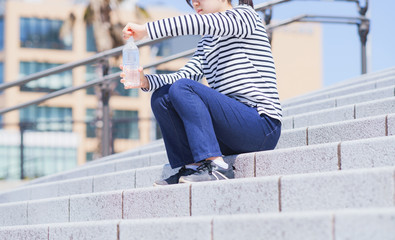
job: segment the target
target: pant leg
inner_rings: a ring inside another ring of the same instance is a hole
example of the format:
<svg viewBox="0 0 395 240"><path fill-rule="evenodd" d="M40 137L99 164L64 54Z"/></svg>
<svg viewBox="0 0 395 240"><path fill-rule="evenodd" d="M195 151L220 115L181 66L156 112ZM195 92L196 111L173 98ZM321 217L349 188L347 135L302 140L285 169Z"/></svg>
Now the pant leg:
<svg viewBox="0 0 395 240"><path fill-rule="evenodd" d="M231 98L197 82L187 79L182 79L173 83L169 91L169 97L171 102L184 124L186 134L193 157L195 162L205 159L209 157L248 152L259 151L274 149L281 133L281 124L278 120L272 119L266 116L260 116L256 109L245 105L236 100ZM221 150L226 150L228 153L222 153Z"/></svg>
<svg viewBox="0 0 395 240"><path fill-rule="evenodd" d="M175 111L173 106L169 98L168 92L171 85L166 85L157 90L152 94L151 101L151 107L155 117L161 129L169 161L172 168L180 167L194 162L192 154L188 142L183 123L177 112Z"/></svg>

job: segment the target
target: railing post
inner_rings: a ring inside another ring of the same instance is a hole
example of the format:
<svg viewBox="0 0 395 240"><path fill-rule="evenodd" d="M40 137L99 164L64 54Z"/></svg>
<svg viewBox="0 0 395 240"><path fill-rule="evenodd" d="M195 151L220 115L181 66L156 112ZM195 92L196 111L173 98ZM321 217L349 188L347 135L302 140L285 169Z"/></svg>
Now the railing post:
<svg viewBox="0 0 395 240"><path fill-rule="evenodd" d="M102 108L102 122L103 120L101 145L102 149L102 157L110 155L112 151L111 148L111 126L109 101L111 94L112 90L109 82L105 82L101 84L100 85L101 96ZM108 75L109 71L109 65L108 60L103 60L101 63L102 70L103 76L104 76Z"/></svg>
<svg viewBox="0 0 395 240"><path fill-rule="evenodd" d="M361 70L362 74L366 74L367 72L367 55L366 50L367 38L369 31L370 27L370 23L369 20L365 19L364 20L363 19L359 25L358 23L358 30L360 38L361 44Z"/></svg>
<svg viewBox="0 0 395 240"><path fill-rule="evenodd" d="M267 9L265 9L261 12L264 14L264 18L265 26L269 25L271 23L272 15L272 9L271 7ZM270 43L272 43L272 36L273 32L272 29L266 29L268 38Z"/></svg>
<svg viewBox="0 0 395 240"><path fill-rule="evenodd" d="M358 24L358 32L360 37L361 45L361 70L362 74L366 74L367 72L367 55L366 51L367 38L370 28L370 21L367 19L362 19L360 24ZM368 10L368 0L365 0L365 5L363 6L362 7L360 1L358 1L358 11L361 17L365 17L366 14Z"/></svg>
<svg viewBox="0 0 395 240"><path fill-rule="evenodd" d="M26 123L22 122L19 123L20 135L20 178L22 181L25 177L24 172L24 138L24 132L26 129Z"/></svg>
<svg viewBox="0 0 395 240"><path fill-rule="evenodd" d="M360 2L359 0L357 4L358 6L358 11L361 16L365 16L368 10L368 0L365 0L365 5L363 6L362 7Z"/></svg>

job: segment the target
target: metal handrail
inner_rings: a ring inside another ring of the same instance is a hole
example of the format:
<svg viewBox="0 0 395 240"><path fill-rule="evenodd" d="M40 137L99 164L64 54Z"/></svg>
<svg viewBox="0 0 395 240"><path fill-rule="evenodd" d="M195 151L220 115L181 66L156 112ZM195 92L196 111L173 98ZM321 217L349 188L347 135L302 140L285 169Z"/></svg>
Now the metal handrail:
<svg viewBox="0 0 395 240"><path fill-rule="evenodd" d="M332 1L345 2L354 2L359 5L359 0L273 0L271 1L259 4L256 5L255 8L256 11L263 11L272 7L286 2L297 1L324 1L328 2L329 1L334 2Z"/></svg>
<svg viewBox="0 0 395 240"><path fill-rule="evenodd" d="M365 0L365 6L361 7L360 0L273 0L268 2L267 2L256 5L255 10L258 11L262 12L264 15L264 20L267 25L270 24L272 17L272 7L273 7L280 4L293 1L309 1L322 2L326 1L335 2L353 2L357 4L359 14L364 17L366 13L368 8L368 0Z"/></svg>
<svg viewBox="0 0 395 240"><path fill-rule="evenodd" d="M303 14L305 15L300 15L287 20L282 21L276 24L271 24L266 26L266 30L270 30L295 22L313 22L330 23L351 24L359 24L362 22L360 21L369 20L365 17L358 17L336 16L314 15ZM323 20L323 19L327 19L328 20ZM313 20L316 19L318 20Z"/></svg>
<svg viewBox="0 0 395 240"><path fill-rule="evenodd" d="M98 79L90 81L78 86L65 88L45 95L45 96L20 104L11 107L5 108L0 110L0 115L12 111L32 105L41 103L48 100L83 89L91 87L95 85L114 80L119 78L121 71L115 73L107 75ZM159 60L151 64L143 66L143 69L151 68L180 58L189 56L193 54L197 49L191 49Z"/></svg>
<svg viewBox="0 0 395 240"><path fill-rule="evenodd" d="M367 55L366 50L367 38L370 28L370 23L369 19L365 17L367 10L368 10L369 0L365 0L365 5L363 6L361 5L360 0L275 0L257 5L255 9L262 12L264 15L264 20L267 26L267 32L270 43L272 39L272 33L273 29L282 26L295 22L313 22L328 23L351 24L356 24L358 27L358 31L360 39L361 45L361 73L366 75L367 71ZM301 15L281 22L275 25L270 24L272 16L272 7L286 2L290 2L292 1L318 1L316 2L328 1L335 2L333 1L353 2L357 4L358 9L359 17L326 16L312 15Z"/></svg>
<svg viewBox="0 0 395 240"><path fill-rule="evenodd" d="M120 55L122 50L123 46L122 46L101 52L87 58L69 63L64 64L42 71L21 78L15 81L6 83L0 84L0 91L11 87L18 86L22 85L34 80L54 74L56 74L65 71L70 70L76 67L92 63L99 61L104 58ZM143 40L135 43L138 47L142 47L147 45L151 45L162 41L169 38L161 38L163 39L151 40Z"/></svg>
<svg viewBox="0 0 395 240"><path fill-rule="evenodd" d="M282 21L276 24L270 24L266 26L266 29L269 37L269 41L271 42L273 29L290 24L296 22L315 22L326 23L347 24L352 24L357 25L361 43L361 74L367 74L367 56L366 49L367 37L369 30L370 20L364 16L356 17L333 16L317 15L310 15L304 14L306 15L302 15L286 20Z"/></svg>

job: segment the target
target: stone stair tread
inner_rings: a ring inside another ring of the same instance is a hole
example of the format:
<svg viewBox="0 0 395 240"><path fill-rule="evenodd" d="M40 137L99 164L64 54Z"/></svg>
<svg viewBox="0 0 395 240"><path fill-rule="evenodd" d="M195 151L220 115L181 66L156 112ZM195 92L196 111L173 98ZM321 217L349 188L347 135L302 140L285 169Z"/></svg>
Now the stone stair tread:
<svg viewBox="0 0 395 240"><path fill-rule="evenodd" d="M77 167L77 168L59 173L50 175L49 176L41 177L30 181L25 185L34 184L44 180L49 177L53 177L57 175L60 175L82 169L86 167L92 167L97 164L102 164L108 162L109 162L115 159L134 158L139 158L143 156L149 155L158 151L159 150L163 151L165 150L164 146L163 141L162 139L158 140L155 140L154 143L150 143L134 149L104 157L90 162L88 162L83 165Z"/></svg>
<svg viewBox="0 0 395 240"><path fill-rule="evenodd" d="M363 92L373 90L387 86L393 86L395 83L395 76L393 75L377 81L367 82L357 84L333 90L325 91L319 94L313 95L309 95L303 96L298 99L289 99L293 101L290 103L284 102L283 106L285 109L289 107L296 106L310 102L317 101L339 97L339 98L344 96L358 92Z"/></svg>
<svg viewBox="0 0 395 240"><path fill-rule="evenodd" d="M283 117L283 129L289 129L301 127L309 127L329 123L333 123L362 118L395 113L395 96L392 97L355 104L354 104L326 109L322 109L304 113L297 114L287 117Z"/></svg>
<svg viewBox="0 0 395 240"><path fill-rule="evenodd" d="M17 240L32 239L72 239L78 236L88 239L104 240L113 239L139 239L155 240L160 239L178 239L181 235L183 239L219 240L224 239L261 239L261 238L277 240L288 239L296 240L315 239L348 239L369 240L373 239L392 240L395 233L395 208L367 208L363 209L342 209L330 211L289 212L234 215L187 217L129 220L112 220L66 223L57 223L22 226L0 227L0 238Z"/></svg>
<svg viewBox="0 0 395 240"><path fill-rule="evenodd" d="M0 221L1 225L14 224L21 224L53 222L66 221L74 222L119 219L151 218L212 215L238 214L272 212L315 211L348 208L359 208L394 207L395 181L395 166L376 168L307 173L246 178L223 181L180 184L163 187L152 187L96 193L90 193L0 205L1 212Z"/></svg>
<svg viewBox="0 0 395 240"><path fill-rule="evenodd" d="M229 156L224 159L229 163L236 167L236 178L245 178L257 176L267 176L271 175L304 173L317 171L317 172L351 168L355 166L362 168L382 166L390 166L395 163L395 147L389 147L395 140L395 136L382 136L384 137L362 139L330 143L312 145L308 145L301 147L288 148ZM0 193L0 202L13 201L23 201L53 197L59 197L72 194L91 193L129 188L139 188L151 186L154 181L160 178L165 178L175 173L178 169L173 169L167 164L132 169L71 179L33 185L29 185L24 188L20 188Z"/></svg>
<svg viewBox="0 0 395 240"><path fill-rule="evenodd" d="M89 162L85 165L93 165L98 163L102 163L108 161L121 158L132 157L142 155L146 155L153 152L165 150L164 146L163 139L158 139L134 149L127 151L110 155L110 156L103 157L99 159L92 161Z"/></svg>
<svg viewBox="0 0 395 240"><path fill-rule="evenodd" d="M395 131L395 127L394 122L395 114L388 114L376 116L366 117L363 116L359 118L346 120L338 122L331 122L323 124L284 130L281 135L278 143L276 149L318 144L342 141L356 140L361 139L378 137L392 135ZM394 102L394 108L395 106L395 100Z"/></svg>
<svg viewBox="0 0 395 240"><path fill-rule="evenodd" d="M51 181L51 179L63 179L67 174L67 178L80 177L84 176L84 169L98 167L98 174L101 171L112 171L112 161L121 157L130 158L139 158L142 156L137 154L143 153L146 149L149 152L144 155L148 155L152 154L151 149L153 147L157 149L162 149L162 154L164 149L163 140L157 140L155 143L144 146L140 149L136 149L125 153L117 154L92 162L66 172L63 172L47 176L30 181L23 185L30 185L42 182ZM340 123L347 119L352 120L352 108L342 107L340 108L335 108L331 110L323 110L310 113L294 115L290 118L284 117L285 130L283 131L283 135L287 135L287 130L294 127L312 127L308 122L313 122L313 126L321 125L318 120L310 120L319 115L320 119L324 119L329 123ZM392 113L395 108L395 98L386 98L384 99L374 100L354 105L354 118L363 118L373 114L381 114L384 112ZM109 168L103 168L102 164L108 163ZM375 105L383 105L384 102L384 107L378 108ZM325 117L326 113L331 114L330 117ZM364 109L368 109L365 112Z"/></svg>
<svg viewBox="0 0 395 240"><path fill-rule="evenodd" d="M348 140L356 140L359 138L369 138L395 134L395 114L389 114L370 117L364 117L337 122L333 122L317 125L310 127L302 127L294 129L287 129L283 131L278 144L277 149L282 148L294 147L307 145L318 144ZM136 165L133 167L144 166L148 166L150 161L155 161L156 164L167 163L167 157L165 151L160 152L127 158L110 160L92 165L84 166L71 170L44 177L34 183L27 184L22 186L30 185L53 180L64 180L65 175L68 179L78 177L83 177L88 175L103 174L129 168L131 164ZM359 126L368 127L376 127L368 131L362 132L357 131L351 134L345 134L354 128ZM333 134L336 128L338 132L336 136ZM331 132L332 138L326 136ZM325 131L330 131L330 132L325 135ZM369 108L370 108L370 105L364 105ZM393 104L395 110L395 100ZM163 156L158 159L157 156Z"/></svg>
<svg viewBox="0 0 395 240"><path fill-rule="evenodd" d="M392 79L395 75L395 67L389 69L377 72L359 76L353 79L346 80L338 83L334 85L325 87L308 93L285 100L282 104L285 108L286 107L304 102L308 98L315 97L320 95L324 95L329 92L335 92L340 89L350 88L361 85L380 82L384 80ZM382 87L382 84L377 84L378 87Z"/></svg>
<svg viewBox="0 0 395 240"><path fill-rule="evenodd" d="M334 97L320 100L316 101L312 101L305 103L293 106L287 107L283 107L283 118L289 117L300 114L305 114L311 112L318 111L316 110L331 109L346 106L354 105L382 99L386 98L390 98L395 96L395 84L389 87L387 85L386 87L362 92L352 93L351 94L339 97Z"/></svg>
<svg viewBox="0 0 395 240"><path fill-rule="evenodd" d="M36 179L36 181L23 185L20 187L42 183L54 180L65 180L74 178L79 177L83 177L89 175L110 173L115 171L130 167L128 165L132 164L136 167L145 167L150 166L151 163L154 163L154 165L167 162L168 160L164 161L163 156L167 158L165 150L162 151L127 157L128 156L123 156L120 158L109 159L105 161L101 161L95 164L83 165L71 170L50 175ZM164 148L164 145L161 146Z"/></svg>

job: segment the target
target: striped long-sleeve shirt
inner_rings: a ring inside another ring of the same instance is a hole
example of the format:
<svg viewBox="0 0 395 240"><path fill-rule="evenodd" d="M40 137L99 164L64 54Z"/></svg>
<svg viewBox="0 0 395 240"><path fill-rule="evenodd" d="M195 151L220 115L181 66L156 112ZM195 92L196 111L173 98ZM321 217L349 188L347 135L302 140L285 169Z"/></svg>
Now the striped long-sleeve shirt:
<svg viewBox="0 0 395 240"><path fill-rule="evenodd" d="M149 36L152 40L169 36L192 35L203 35L193 56L183 68L172 74L146 75L150 85L149 89L142 89L146 91L152 91L183 78L199 81L205 76L210 87L249 106L256 108L259 114L264 114L281 121L282 112L277 89L275 67L271 51L271 47L262 21L254 9L246 5L240 5L228 11L201 15L197 14L186 15L150 22L145 25Z"/></svg>

